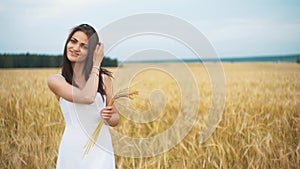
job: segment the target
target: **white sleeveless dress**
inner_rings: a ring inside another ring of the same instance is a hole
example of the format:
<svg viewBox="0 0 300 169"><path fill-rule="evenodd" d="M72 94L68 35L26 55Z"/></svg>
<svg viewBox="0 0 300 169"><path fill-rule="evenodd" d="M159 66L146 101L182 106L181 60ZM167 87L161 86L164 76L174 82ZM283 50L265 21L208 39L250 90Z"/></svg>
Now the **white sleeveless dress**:
<svg viewBox="0 0 300 169"><path fill-rule="evenodd" d="M85 146L92 134L101 118L100 114L100 110L105 107L105 96L103 101L100 93L97 93L96 98L94 103L90 104L79 104L70 102L66 100L61 97L59 101L60 105L66 124L65 128L60 145L59 150L57 162L56 169L111 169L115 168L115 162L113 150L112 142L108 126L104 124L103 125L96 143L90 150L88 154L84 156Z"/></svg>

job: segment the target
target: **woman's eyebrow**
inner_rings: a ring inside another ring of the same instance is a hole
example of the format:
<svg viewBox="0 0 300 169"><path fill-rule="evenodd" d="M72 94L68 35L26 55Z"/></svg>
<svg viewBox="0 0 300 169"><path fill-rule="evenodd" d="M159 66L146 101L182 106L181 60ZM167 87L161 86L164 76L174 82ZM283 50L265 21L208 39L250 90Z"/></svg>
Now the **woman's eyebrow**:
<svg viewBox="0 0 300 169"><path fill-rule="evenodd" d="M71 39L76 41L77 43L78 41L75 37L71 37Z"/></svg>
<svg viewBox="0 0 300 169"><path fill-rule="evenodd" d="M79 42L77 38L73 37L70 39L76 40L74 41ZM85 43L81 42L81 45L87 45L89 44Z"/></svg>

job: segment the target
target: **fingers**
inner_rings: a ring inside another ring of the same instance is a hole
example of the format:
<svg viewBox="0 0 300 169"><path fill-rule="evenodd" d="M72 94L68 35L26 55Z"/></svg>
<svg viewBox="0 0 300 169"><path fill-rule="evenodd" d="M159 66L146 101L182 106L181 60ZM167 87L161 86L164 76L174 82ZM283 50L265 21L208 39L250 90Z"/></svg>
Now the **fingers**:
<svg viewBox="0 0 300 169"><path fill-rule="evenodd" d="M105 109L108 110L112 110L113 108L113 106L106 106Z"/></svg>
<svg viewBox="0 0 300 169"><path fill-rule="evenodd" d="M99 42L100 43L97 43L94 53L97 54L98 54L101 53L99 54L103 53L104 45Z"/></svg>
<svg viewBox="0 0 300 169"><path fill-rule="evenodd" d="M104 120L109 120L112 116L114 112L112 106L109 106L105 107L105 108L101 110L101 115Z"/></svg>
<svg viewBox="0 0 300 169"><path fill-rule="evenodd" d="M103 43L99 42L97 43L97 47L99 47L101 49L103 49L104 46Z"/></svg>
<svg viewBox="0 0 300 169"><path fill-rule="evenodd" d="M96 46L95 52L96 51L102 51L103 52L104 47L103 43L99 42L98 42Z"/></svg>
<svg viewBox="0 0 300 169"><path fill-rule="evenodd" d="M103 43L98 42L95 49L94 54L94 62L97 63L101 63L102 60L104 56L104 47Z"/></svg>
<svg viewBox="0 0 300 169"><path fill-rule="evenodd" d="M98 52L100 48L101 44L102 43L98 42L95 48L94 53L94 54Z"/></svg>

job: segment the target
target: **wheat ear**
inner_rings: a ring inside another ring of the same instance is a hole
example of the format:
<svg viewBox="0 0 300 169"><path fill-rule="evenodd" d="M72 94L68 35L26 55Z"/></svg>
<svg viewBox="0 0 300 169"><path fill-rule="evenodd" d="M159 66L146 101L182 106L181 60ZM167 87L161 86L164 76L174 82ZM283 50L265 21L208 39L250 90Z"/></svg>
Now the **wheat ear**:
<svg viewBox="0 0 300 169"><path fill-rule="evenodd" d="M90 150L94 145L98 137L102 127L104 123L104 119L103 121L102 117L98 124L92 135L92 138L90 138L85 146L85 150L84 155L83 157L88 154L88 153ZM138 94L138 92L136 91L129 91L129 89L127 88L125 89L123 89L116 93L109 102L107 106L112 106L115 101L120 98L126 98L133 99L133 96Z"/></svg>

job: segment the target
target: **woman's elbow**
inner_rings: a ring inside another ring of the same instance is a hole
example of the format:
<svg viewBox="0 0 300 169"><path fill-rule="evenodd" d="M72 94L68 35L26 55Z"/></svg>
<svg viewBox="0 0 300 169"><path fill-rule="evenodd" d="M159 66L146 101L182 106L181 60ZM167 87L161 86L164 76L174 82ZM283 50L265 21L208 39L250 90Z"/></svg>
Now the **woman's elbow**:
<svg viewBox="0 0 300 169"><path fill-rule="evenodd" d="M86 97L82 97L78 99L78 102L81 103L86 104L90 104L94 103L95 97L93 96L84 96ZM76 102L76 99L73 100Z"/></svg>

